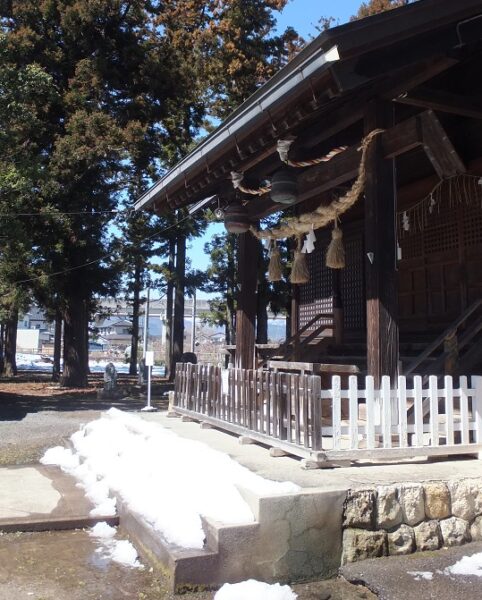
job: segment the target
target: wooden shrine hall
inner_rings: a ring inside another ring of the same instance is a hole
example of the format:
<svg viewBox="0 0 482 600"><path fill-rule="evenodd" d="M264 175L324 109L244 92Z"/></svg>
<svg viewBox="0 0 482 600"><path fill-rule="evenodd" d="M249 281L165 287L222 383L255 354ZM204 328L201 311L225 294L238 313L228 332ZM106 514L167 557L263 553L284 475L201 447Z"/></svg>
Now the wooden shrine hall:
<svg viewBox="0 0 482 600"><path fill-rule="evenodd" d="M165 212L190 207L206 199L204 206L223 207L228 230L238 232L238 293L236 322L236 367L253 369L258 358L354 365L379 380L382 375L482 373L482 3L478 0L420 0L413 4L324 31L136 202L136 208ZM256 349L255 334L257 275L256 265L262 240L268 240L272 261L278 259L278 245L289 239L293 265L291 337L277 349ZM279 225L267 231L263 219L282 212Z"/></svg>

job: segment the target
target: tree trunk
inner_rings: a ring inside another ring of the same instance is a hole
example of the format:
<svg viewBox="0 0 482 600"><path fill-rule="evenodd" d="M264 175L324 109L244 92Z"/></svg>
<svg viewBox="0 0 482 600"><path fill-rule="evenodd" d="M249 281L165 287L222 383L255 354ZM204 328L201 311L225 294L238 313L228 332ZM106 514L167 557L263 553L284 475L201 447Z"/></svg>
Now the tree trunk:
<svg viewBox="0 0 482 600"><path fill-rule="evenodd" d="M61 363L61 350L62 328L62 316L60 310L56 310L55 320L54 343L53 365L52 374L52 381L58 382L60 377Z"/></svg>
<svg viewBox="0 0 482 600"><path fill-rule="evenodd" d="M87 375L90 374L89 357L89 327L90 315L89 311L87 307L87 303L85 300L84 305L85 320L84 331L84 346L85 350L84 357L85 371Z"/></svg>
<svg viewBox="0 0 482 600"><path fill-rule="evenodd" d="M4 356L5 344L4 346L5 338L5 330L4 323L1 323L0 326L0 373L3 373L4 369L4 362L5 364Z"/></svg>
<svg viewBox="0 0 482 600"><path fill-rule="evenodd" d="M63 373L61 379L61 385L68 387L87 387L87 375L85 355L85 328L86 314L84 301L73 295L67 299L67 304L63 312L64 324L64 360Z"/></svg>
<svg viewBox="0 0 482 600"><path fill-rule="evenodd" d="M258 267L257 305L256 328L256 343L261 344L266 344L268 341L268 311L267 311L269 300L269 285L266 278L266 270L267 266L264 258L263 247L261 241L257 242L259 248Z"/></svg>
<svg viewBox="0 0 482 600"><path fill-rule="evenodd" d="M227 297L226 302L226 344L231 345L235 344L235 311L236 311L234 299L234 291L230 290Z"/></svg>
<svg viewBox="0 0 482 600"><path fill-rule="evenodd" d="M186 243L185 235L182 234L178 236L176 245L177 249L176 256L176 272L175 293L174 308L173 331L173 343L170 374L170 380L173 380L175 372L175 366L180 360L183 353L184 331L184 304L185 282L185 265Z"/></svg>
<svg viewBox="0 0 482 600"><path fill-rule="evenodd" d="M141 268L138 262L135 266L134 277L133 301L132 306L132 324L131 349L129 367L129 375L137 375L138 350L139 338L139 317L140 303L141 281Z"/></svg>
<svg viewBox="0 0 482 600"><path fill-rule="evenodd" d="M4 362L3 374L8 377L13 376L17 374L16 357L17 331L19 310L15 303L10 306L7 318L5 322Z"/></svg>
<svg viewBox="0 0 482 600"><path fill-rule="evenodd" d="M173 317L174 272L176 248L176 243L174 239L169 240L169 252L168 261L169 277L167 282L166 299L166 316L165 325L166 329L165 338L165 355L166 377L171 378L172 343Z"/></svg>

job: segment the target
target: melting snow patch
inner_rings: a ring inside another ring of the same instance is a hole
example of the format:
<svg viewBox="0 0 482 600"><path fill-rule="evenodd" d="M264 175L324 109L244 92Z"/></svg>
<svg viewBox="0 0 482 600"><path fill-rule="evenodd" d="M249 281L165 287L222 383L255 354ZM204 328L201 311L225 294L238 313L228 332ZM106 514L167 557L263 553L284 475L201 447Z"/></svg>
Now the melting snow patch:
<svg viewBox="0 0 482 600"><path fill-rule="evenodd" d="M127 540L116 540L110 549L109 556L112 560L125 566L129 566L135 568L143 568L143 566L137 559L137 552L133 545Z"/></svg>
<svg viewBox="0 0 482 600"><path fill-rule="evenodd" d="M482 577L482 551L481 553L477 553L470 556L465 556L460 560L453 565L445 569L444 573L448 575L458 575L473 576Z"/></svg>
<svg viewBox="0 0 482 600"><path fill-rule="evenodd" d="M202 443L182 438L159 425L115 409L111 409L99 419L88 424L71 436L74 452L58 447L47 451L42 460L43 464L56 464L79 480L88 498L97 506L90 514L97 516L115 514L115 494L132 510L140 515L169 542L187 548L203 548L205 538L200 515L225 524L243 524L254 522L253 513L239 491L240 487L260 495L292 494L300 489L297 485L287 482L283 483L266 480L238 464L227 455L214 450Z"/></svg>
<svg viewBox="0 0 482 600"><path fill-rule="evenodd" d="M116 534L116 529L105 522L99 522L94 525L89 533L93 537L101 539L112 539Z"/></svg>
<svg viewBox="0 0 482 600"><path fill-rule="evenodd" d="M110 526L105 522L99 522L90 530L89 535L98 539L101 545L95 552L100 553L104 559L110 559L120 564L134 568L144 568L142 564L138 561L138 555L136 550L132 544L127 540L117 540L113 539L116 534L116 529Z"/></svg>
<svg viewBox="0 0 482 600"><path fill-rule="evenodd" d="M237 584L224 584L214 596L214 600L296 600L297 596L288 585L282 586L278 583L271 585L251 579Z"/></svg>
<svg viewBox="0 0 482 600"><path fill-rule="evenodd" d="M429 580L429 581L433 579L433 573L428 571L408 571L408 574L413 576L417 581L424 580Z"/></svg>

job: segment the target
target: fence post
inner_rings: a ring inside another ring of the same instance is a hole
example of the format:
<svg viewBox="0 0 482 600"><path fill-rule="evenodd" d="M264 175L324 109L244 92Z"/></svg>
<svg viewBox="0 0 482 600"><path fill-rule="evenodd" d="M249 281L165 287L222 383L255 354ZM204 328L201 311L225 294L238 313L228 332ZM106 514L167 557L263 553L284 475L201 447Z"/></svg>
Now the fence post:
<svg viewBox="0 0 482 600"><path fill-rule="evenodd" d="M349 398L349 420L350 442L350 449L358 449L358 395L357 378L354 374L349 377L349 388L348 392Z"/></svg>
<svg viewBox="0 0 482 600"><path fill-rule="evenodd" d="M322 410L321 387L321 378L318 376L312 376L311 379L312 385L311 392L312 414L311 423L312 445L312 450L322 450ZM306 422L305 427L309 426Z"/></svg>
<svg viewBox="0 0 482 600"><path fill-rule="evenodd" d="M381 381L381 386L380 393L382 404L382 424L383 446L385 448L392 448L392 409L391 386L391 381L389 375L383 375Z"/></svg>
<svg viewBox="0 0 482 600"><path fill-rule="evenodd" d="M337 450L341 449L341 383L340 376L336 375L332 377L332 417L333 439L333 449Z"/></svg>
<svg viewBox="0 0 482 600"><path fill-rule="evenodd" d="M473 407L474 416L475 424L475 429L476 443L482 446L482 376L472 376L471 381L472 387L474 388ZM482 451L478 451L478 458L481 459L482 457Z"/></svg>
<svg viewBox="0 0 482 600"><path fill-rule="evenodd" d="M431 375L429 378L429 386L430 408L430 413L429 418L431 437L431 446L439 446L439 422L438 399L438 387L437 376Z"/></svg>
<svg viewBox="0 0 482 600"><path fill-rule="evenodd" d="M367 449L371 449L375 448L375 429L377 418L377 414L379 414L379 401L375 405L374 377L369 375L365 379L366 414L366 439Z"/></svg>
<svg viewBox="0 0 482 600"><path fill-rule="evenodd" d="M398 377L397 394L398 399L399 429L399 445L402 449L408 447L408 437L407 428L408 428L407 417L408 413L407 402L406 377L401 375Z"/></svg>

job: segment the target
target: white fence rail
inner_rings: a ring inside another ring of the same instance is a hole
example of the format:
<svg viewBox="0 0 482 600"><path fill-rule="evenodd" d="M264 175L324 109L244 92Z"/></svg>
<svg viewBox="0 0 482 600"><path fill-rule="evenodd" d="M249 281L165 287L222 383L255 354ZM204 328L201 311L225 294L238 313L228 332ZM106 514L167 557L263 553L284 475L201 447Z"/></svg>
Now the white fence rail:
<svg viewBox="0 0 482 600"><path fill-rule="evenodd" d="M176 373L176 393L175 408L178 412L208 422L220 428L249 437L319 463L334 461L380 460L432 455L477 454L482 453L482 377L471 377L470 386L467 377L460 377L455 388L453 378L447 375L440 384L436 376L429 377L428 386L424 386L421 377L410 379L403 377L392 383L388 377L383 377L380 389L375 389L373 377L333 377L331 389L322 390L320 377L276 372L234 369L227 371L204 365L178 365Z"/></svg>
<svg viewBox="0 0 482 600"><path fill-rule="evenodd" d="M364 387L360 388L357 377L350 376L347 389L342 389L340 377L334 375L331 389L321 391L322 413L321 433L323 450L332 458L351 455L356 458L411 456L434 454L478 453L482 448L482 377L472 377L470 386L467 377L459 377L458 387L454 387L453 378L447 375L440 386L436 376L429 376L428 387L423 386L421 377L415 376L410 386L404 376L399 377L396 386L391 386L390 377L383 377L380 389L375 389L373 377L366 377Z"/></svg>

